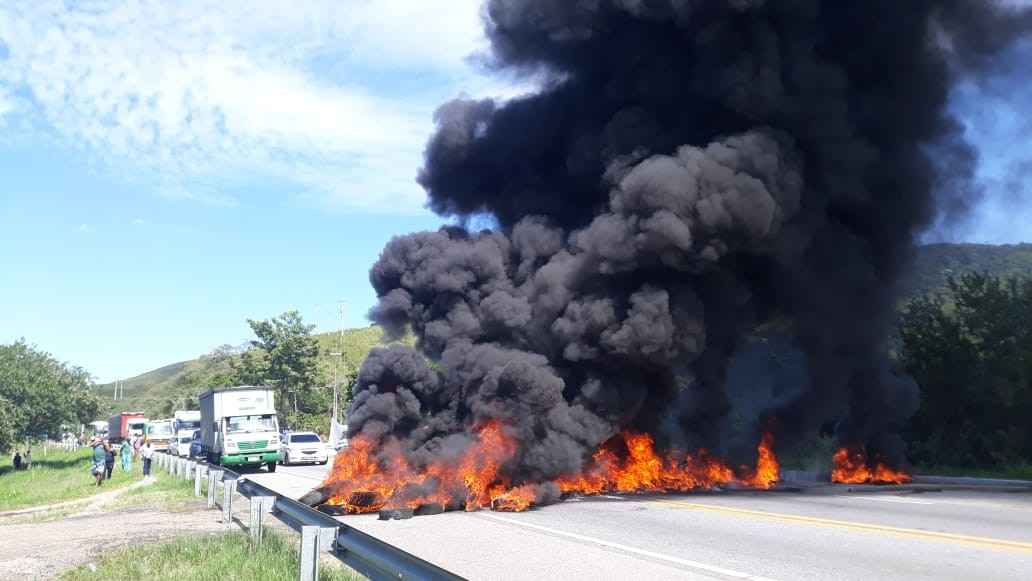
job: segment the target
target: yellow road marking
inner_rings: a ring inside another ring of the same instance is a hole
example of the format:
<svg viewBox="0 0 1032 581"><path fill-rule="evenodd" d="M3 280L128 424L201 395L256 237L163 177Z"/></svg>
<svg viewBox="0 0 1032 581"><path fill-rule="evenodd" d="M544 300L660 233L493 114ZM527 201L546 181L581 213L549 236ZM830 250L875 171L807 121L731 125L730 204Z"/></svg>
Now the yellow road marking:
<svg viewBox="0 0 1032 581"><path fill-rule="evenodd" d="M730 507L669 500L656 500L655 502L677 508L732 514L739 516L749 516L789 522L869 532L878 532L910 537L1017 550L1032 552L1032 543L1026 542L921 530L829 519Z"/></svg>

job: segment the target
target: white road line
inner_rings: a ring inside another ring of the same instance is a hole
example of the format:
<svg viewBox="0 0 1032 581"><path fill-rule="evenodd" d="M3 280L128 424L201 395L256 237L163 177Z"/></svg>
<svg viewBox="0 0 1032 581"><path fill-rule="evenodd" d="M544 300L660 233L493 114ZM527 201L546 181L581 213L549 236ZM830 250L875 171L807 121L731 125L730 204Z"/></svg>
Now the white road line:
<svg viewBox="0 0 1032 581"><path fill-rule="evenodd" d="M908 499L892 497L859 496L839 495L839 498L844 498L854 500L862 500L897 503L929 505L937 504L937 502L933 501L913 499Z"/></svg>
<svg viewBox="0 0 1032 581"><path fill-rule="evenodd" d="M617 496L611 495L600 495L600 498L612 499L617 500L628 500L624 497Z"/></svg>
<svg viewBox="0 0 1032 581"><path fill-rule="evenodd" d="M769 578L753 575L717 566L679 558L587 536L520 521L515 519L489 514L480 513L479 516L523 527L599 545L642 556L724 576L749 581L775 581Z"/></svg>

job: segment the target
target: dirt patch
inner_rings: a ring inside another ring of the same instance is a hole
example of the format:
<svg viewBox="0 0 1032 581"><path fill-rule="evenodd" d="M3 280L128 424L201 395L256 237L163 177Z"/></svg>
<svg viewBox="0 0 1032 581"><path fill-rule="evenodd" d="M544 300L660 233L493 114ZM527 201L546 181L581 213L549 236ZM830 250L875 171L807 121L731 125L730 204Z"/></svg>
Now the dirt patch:
<svg viewBox="0 0 1032 581"><path fill-rule="evenodd" d="M0 524L0 579L52 579L66 569L91 562L103 553L126 546L157 541L185 534L214 533L226 530L224 525L218 522L219 511L205 511L203 503L198 502L194 511L169 513L141 507L105 512L91 512L49 522L17 524Z"/></svg>

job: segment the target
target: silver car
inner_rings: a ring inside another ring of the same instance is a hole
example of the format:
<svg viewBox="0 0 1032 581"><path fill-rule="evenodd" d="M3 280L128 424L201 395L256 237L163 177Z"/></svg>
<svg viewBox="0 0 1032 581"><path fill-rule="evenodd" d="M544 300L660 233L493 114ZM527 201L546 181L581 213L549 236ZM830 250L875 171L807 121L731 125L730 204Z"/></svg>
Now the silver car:
<svg viewBox="0 0 1032 581"><path fill-rule="evenodd" d="M319 435L313 432L289 432L282 435L280 449L282 459L281 464L286 465L298 463L313 463L326 464L329 459L328 447L321 439Z"/></svg>

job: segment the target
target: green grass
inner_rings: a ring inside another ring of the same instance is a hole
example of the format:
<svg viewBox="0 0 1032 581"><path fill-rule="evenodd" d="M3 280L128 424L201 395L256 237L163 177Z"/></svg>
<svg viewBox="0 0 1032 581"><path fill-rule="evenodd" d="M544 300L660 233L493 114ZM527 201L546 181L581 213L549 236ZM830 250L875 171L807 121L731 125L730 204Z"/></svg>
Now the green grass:
<svg viewBox="0 0 1032 581"><path fill-rule="evenodd" d="M55 503L82 498L124 486L142 478L140 462L134 462L132 473L123 473L117 460L112 480L104 482L103 486L97 487L94 478L90 472L91 462L91 451L88 447L75 452L58 451L51 448L45 457L42 447L33 447L33 470L14 471L10 455L0 460L0 511L4 511Z"/></svg>
<svg viewBox="0 0 1032 581"><path fill-rule="evenodd" d="M105 556L97 563L95 572L84 566L67 572L60 578L64 581L157 580L277 581L296 578L298 569L297 551L288 540L272 531L266 531L261 548L253 554L250 550L248 537L242 532L221 533L204 536L187 536L160 543L143 545L121 550ZM363 578L348 571L334 567L322 566L320 570L320 581L349 581Z"/></svg>
<svg viewBox="0 0 1032 581"><path fill-rule="evenodd" d="M940 466L917 466L914 471L919 474L943 476L961 476L985 478L1012 479L1032 480L1032 464L1026 463L989 469L967 468Z"/></svg>
<svg viewBox="0 0 1032 581"><path fill-rule="evenodd" d="M205 495L199 498L193 496L194 481L173 477L166 472L159 469L156 464L152 466L152 476L156 479L153 484L132 489L121 495L113 505L114 508L121 508L143 506L168 512L181 512L195 509L201 504L205 502ZM202 495L206 492L202 486Z"/></svg>

